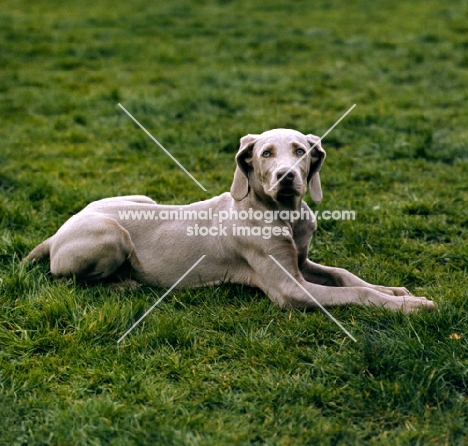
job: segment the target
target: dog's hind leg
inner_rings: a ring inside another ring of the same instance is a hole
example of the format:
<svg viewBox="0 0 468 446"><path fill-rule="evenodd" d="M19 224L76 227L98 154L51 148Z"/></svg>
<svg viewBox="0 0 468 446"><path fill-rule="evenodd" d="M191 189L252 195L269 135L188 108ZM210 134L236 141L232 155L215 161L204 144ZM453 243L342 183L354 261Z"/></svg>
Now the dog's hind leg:
<svg viewBox="0 0 468 446"><path fill-rule="evenodd" d="M54 236L50 252L52 274L59 277L69 277L74 276L80 280L95 280L107 278L124 266L126 262L130 263L131 268L139 269L139 262L129 233L112 218L96 214L76 217L65 224Z"/></svg>

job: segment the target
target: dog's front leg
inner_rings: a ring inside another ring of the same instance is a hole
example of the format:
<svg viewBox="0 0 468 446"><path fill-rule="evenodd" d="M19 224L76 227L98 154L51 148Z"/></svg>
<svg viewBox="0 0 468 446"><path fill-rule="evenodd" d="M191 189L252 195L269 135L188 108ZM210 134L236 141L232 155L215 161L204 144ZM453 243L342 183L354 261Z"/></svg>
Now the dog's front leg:
<svg viewBox="0 0 468 446"><path fill-rule="evenodd" d="M249 261L250 265L254 266L255 272L255 282L270 298L274 302L282 307L307 308L316 308L318 301L322 306L353 305L375 305L394 310L402 310L406 312L410 312L422 307L429 309L434 309L434 303L422 297L416 297L408 295L402 296L391 296L371 287L358 285L346 287L326 286L309 282L303 276L297 265L294 255L295 253L291 246L290 250L280 249L269 256Z"/></svg>
<svg viewBox="0 0 468 446"><path fill-rule="evenodd" d="M341 268L330 267L318 264L307 259L301 267L301 272L307 281L314 283L337 287L365 287L370 288L391 296L409 296L413 295L404 287L387 287L368 283L345 269Z"/></svg>

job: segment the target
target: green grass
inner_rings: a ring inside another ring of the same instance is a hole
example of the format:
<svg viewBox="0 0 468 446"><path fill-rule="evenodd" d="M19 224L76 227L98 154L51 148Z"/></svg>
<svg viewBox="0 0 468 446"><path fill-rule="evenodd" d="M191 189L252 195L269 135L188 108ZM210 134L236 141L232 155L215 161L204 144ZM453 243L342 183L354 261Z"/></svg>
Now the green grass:
<svg viewBox="0 0 468 446"><path fill-rule="evenodd" d="M426 1L271 1L260 7L249 1L92 1L68 2L4 0L0 13L0 164L0 445L213 445L464 444L468 442L467 192L468 124L468 32L466 3ZM352 222L320 221L309 256L320 263L345 267L369 281L408 288L437 302L438 312L405 315L376 308L339 308L330 310L359 340L355 344L321 311L305 313L278 309L256 289L232 285L172 292L119 347L116 341L166 290L120 290L53 281L46 264L24 268L19 261L36 244L54 232L65 219L94 199L123 194L147 194L162 203L189 203L229 190L239 137L281 126L321 135L355 102L353 112L323 141L328 156L321 175L325 201L314 209L355 209L358 218ZM120 101L209 191L203 192L116 106Z"/></svg>

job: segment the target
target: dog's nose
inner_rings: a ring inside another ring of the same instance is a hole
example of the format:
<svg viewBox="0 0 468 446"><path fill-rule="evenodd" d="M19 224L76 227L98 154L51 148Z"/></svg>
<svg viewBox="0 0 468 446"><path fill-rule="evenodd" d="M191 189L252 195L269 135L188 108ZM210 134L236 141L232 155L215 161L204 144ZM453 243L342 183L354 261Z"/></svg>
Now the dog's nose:
<svg viewBox="0 0 468 446"><path fill-rule="evenodd" d="M283 170L277 172L277 181L280 181L281 184L290 184L294 181L295 177L295 176L294 172L285 170Z"/></svg>

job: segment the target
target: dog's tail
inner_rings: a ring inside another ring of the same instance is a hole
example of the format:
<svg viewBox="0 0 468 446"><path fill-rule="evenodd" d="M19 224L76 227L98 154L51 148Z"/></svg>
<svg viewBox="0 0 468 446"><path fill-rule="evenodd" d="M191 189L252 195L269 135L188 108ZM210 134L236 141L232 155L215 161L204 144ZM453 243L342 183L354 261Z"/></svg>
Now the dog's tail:
<svg viewBox="0 0 468 446"><path fill-rule="evenodd" d="M23 263L26 263L35 260L40 260L49 256L50 252L50 244L51 238L49 238L37 246L23 259Z"/></svg>

